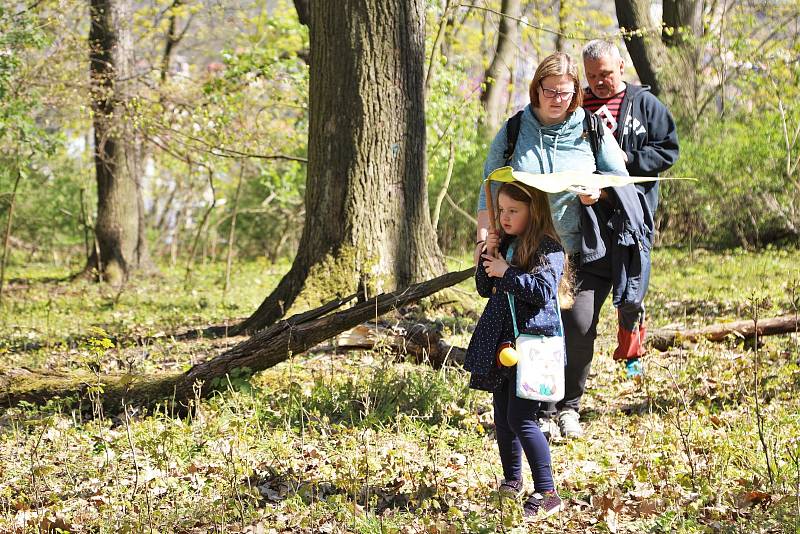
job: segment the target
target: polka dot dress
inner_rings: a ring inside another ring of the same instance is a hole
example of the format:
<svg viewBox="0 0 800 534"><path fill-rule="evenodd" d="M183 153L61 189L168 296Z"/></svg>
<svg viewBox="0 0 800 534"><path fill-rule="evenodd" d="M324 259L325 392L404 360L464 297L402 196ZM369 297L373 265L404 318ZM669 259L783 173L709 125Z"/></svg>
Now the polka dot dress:
<svg viewBox="0 0 800 534"><path fill-rule="evenodd" d="M552 238L544 236L535 254L544 260L532 272L526 272L514 266L510 266L502 278L493 278L486 275L482 259L475 275L478 292L489 299L472 335L465 358L465 368L471 372L470 388L492 391L501 385L505 368L498 367L496 360L497 347L504 342L515 341L507 293L514 294L517 324L520 333L550 336L559 335L559 312L556 300L557 288L564 269L565 257L564 249ZM501 243L500 252L504 255L511 241Z"/></svg>

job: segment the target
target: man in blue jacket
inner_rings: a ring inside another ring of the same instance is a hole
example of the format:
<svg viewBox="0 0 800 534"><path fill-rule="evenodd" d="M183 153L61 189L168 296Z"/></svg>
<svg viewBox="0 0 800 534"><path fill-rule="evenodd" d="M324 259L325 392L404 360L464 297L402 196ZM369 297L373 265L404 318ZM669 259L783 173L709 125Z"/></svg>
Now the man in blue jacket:
<svg viewBox="0 0 800 534"><path fill-rule="evenodd" d="M592 40L583 50L583 62L589 86L585 92L583 106L587 110L600 116L609 128L625 153L627 170L631 176L657 176L675 164L679 155L679 150L676 125L670 113L657 97L651 93L649 87L630 84L623 81L624 62L617 47L612 43L601 40ZM658 205L658 181L636 184L644 192L653 217Z"/></svg>
<svg viewBox="0 0 800 534"><path fill-rule="evenodd" d="M582 54L588 85L584 97L583 107L601 117L625 153L626 165L629 174L633 176L657 176L671 167L678 160L679 152L676 125L669 111L650 90L648 86L629 84L623 81L624 63L618 48L612 43L602 40L593 40L586 45ZM625 360L628 377L633 377L641 374L641 363L639 359L644 353L644 312L625 314L621 310L617 349L614 354L615 359ZM636 184L643 193L653 218L659 202L658 181Z"/></svg>

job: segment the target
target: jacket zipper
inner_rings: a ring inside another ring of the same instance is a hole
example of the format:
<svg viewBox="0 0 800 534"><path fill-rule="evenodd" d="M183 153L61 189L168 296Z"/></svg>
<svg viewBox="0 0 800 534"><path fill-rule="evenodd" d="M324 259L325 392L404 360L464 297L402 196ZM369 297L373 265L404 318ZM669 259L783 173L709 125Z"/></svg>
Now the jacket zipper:
<svg viewBox="0 0 800 534"><path fill-rule="evenodd" d="M620 122L621 126L621 132L619 141L619 145L624 151L624 141L625 133L627 118L629 116L632 106L632 99L630 100L624 114L621 118Z"/></svg>

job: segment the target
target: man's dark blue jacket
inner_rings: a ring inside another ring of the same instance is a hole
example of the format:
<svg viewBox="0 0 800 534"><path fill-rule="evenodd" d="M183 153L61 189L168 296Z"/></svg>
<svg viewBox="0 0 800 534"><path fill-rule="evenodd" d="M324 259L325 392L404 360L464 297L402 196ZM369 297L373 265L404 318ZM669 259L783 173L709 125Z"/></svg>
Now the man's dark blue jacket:
<svg viewBox="0 0 800 534"><path fill-rule="evenodd" d="M590 206L583 206L581 221L582 233L581 268L605 277L610 274L612 282L612 304L626 315L630 312L639 312L648 287L650 274L650 254L653 236L653 220L644 193L632 185L607 188L610 198Z"/></svg>
<svg viewBox="0 0 800 534"><path fill-rule="evenodd" d="M677 162L679 155L677 128L673 118L662 102L650 92L650 87L631 84L626 84L626 91L621 103L619 121L620 126L615 133L618 143L627 155L626 167L631 176L657 176L668 169ZM654 214L658 204L658 181L637 184L638 188L645 193L651 213Z"/></svg>

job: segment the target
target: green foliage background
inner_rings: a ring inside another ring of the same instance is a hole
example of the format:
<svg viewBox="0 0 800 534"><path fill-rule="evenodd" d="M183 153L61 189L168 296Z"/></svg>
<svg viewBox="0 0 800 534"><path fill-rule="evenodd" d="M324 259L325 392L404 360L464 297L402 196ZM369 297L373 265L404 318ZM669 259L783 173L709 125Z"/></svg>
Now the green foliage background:
<svg viewBox="0 0 800 534"><path fill-rule="evenodd" d="M154 0L134 13L141 91L131 106L146 150L148 171L144 182L150 241L155 257L172 264L184 261L196 236L200 236L195 261L224 258L238 183L242 183L238 212L235 252L241 259L265 256L271 261L294 255L304 219L305 163L307 134L308 32L298 21L291 1L243 2L235 9L213 4ZM800 224L797 127L800 123L798 45L788 29L765 48L753 27L771 19L777 24L798 10L790 3L770 11L757 6L730 15L723 29L710 24L701 44L711 55L699 65L696 102L686 103L662 96L679 119L681 160L668 174L697 178L696 182L665 182L657 221L660 244L697 247L757 246L797 243ZM80 266L90 243L96 205L86 61L87 7L76 0L47 0L21 12L0 8L0 166L0 221L6 221L18 170L22 177L16 197L11 262L45 260ZM471 246L476 199L488 140L482 131L481 78L491 56L499 18L486 9L456 9L441 1L427 4L427 55L435 70L427 97L429 199L432 212L446 183L452 148L452 170L437 227L441 247L448 254L459 254ZM577 56L586 38L615 32L613 14L576 1L557 9L527 12L517 45L520 57L533 64L554 45L554 36L535 27L559 28L565 50ZM161 73L163 45L171 16L186 31L166 76ZM527 91L527 79L518 72L510 86L509 116ZM444 43L434 51L434 40L443 16L446 22ZM207 224L199 233L197 226L214 201ZM488 2L487 9L499 10L500 1Z"/></svg>

